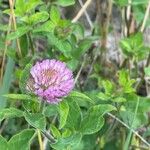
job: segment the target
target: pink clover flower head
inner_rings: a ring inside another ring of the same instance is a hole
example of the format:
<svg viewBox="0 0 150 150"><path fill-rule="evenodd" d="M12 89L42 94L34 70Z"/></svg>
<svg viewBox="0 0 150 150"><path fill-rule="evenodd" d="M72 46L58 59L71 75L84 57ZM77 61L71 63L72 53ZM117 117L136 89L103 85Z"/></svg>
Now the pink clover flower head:
<svg viewBox="0 0 150 150"><path fill-rule="evenodd" d="M45 60L36 62L36 64L32 67L30 71L31 77L29 80L29 82L27 84L27 90L33 91L37 96L41 97L41 98L49 103L55 103L55 104L61 101L61 98L67 96L74 87L74 82L73 75L72 71L68 68L67 67L65 63L54 59L50 60L51 59L47 59Z"/></svg>

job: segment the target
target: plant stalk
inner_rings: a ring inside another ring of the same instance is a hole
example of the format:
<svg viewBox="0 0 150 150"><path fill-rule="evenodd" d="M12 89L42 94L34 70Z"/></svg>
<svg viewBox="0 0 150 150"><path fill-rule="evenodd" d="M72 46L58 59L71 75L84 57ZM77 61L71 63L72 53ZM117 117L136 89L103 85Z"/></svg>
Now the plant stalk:
<svg viewBox="0 0 150 150"><path fill-rule="evenodd" d="M134 125L137 113L139 105L140 98L138 96L138 99L136 105L134 114L133 118L130 131L127 137L123 150L129 150L129 147L132 136L132 130L131 129L134 128Z"/></svg>

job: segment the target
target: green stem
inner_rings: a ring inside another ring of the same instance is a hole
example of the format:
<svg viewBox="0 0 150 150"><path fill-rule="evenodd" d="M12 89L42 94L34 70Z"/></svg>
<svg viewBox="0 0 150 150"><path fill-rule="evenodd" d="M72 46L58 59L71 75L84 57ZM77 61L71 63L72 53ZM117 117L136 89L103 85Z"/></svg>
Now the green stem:
<svg viewBox="0 0 150 150"><path fill-rule="evenodd" d="M37 129L38 138L40 149L40 150L44 150L42 139L41 133L39 129Z"/></svg>
<svg viewBox="0 0 150 150"><path fill-rule="evenodd" d="M34 47L33 42L30 31L28 34L28 35L31 48L32 54L34 55L35 50Z"/></svg>
<svg viewBox="0 0 150 150"><path fill-rule="evenodd" d="M123 150L128 150L129 149L129 145L131 140L132 134L132 130L131 130L134 126L135 120L137 113L139 105L139 100L140 102L139 98L139 96L137 101L135 110L134 115L132 122L130 131L127 137Z"/></svg>

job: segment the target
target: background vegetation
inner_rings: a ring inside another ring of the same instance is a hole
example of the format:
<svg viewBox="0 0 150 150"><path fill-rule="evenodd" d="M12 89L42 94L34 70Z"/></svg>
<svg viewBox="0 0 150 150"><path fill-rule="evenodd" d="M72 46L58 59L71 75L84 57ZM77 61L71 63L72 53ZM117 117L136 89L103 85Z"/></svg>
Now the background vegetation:
<svg viewBox="0 0 150 150"><path fill-rule="evenodd" d="M31 149L50 150L50 149L63 150L146 150L150 149L150 89L149 85L150 69L149 25L150 21L149 17L150 1L146 0L67 0L0 0L0 79L0 150L26 150ZM38 98L38 97L26 91L26 83L30 74L30 69L37 60L47 59L57 59L66 62L69 68L74 72L75 86L74 90L57 105L45 103L43 107Z"/></svg>

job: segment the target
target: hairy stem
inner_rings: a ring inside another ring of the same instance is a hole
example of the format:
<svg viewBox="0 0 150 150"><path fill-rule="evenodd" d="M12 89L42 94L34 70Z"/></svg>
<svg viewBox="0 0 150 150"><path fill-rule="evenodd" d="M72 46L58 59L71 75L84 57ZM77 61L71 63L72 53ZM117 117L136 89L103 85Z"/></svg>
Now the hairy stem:
<svg viewBox="0 0 150 150"><path fill-rule="evenodd" d="M42 139L41 133L39 129L37 129L38 138L40 149L40 150L44 150Z"/></svg>

